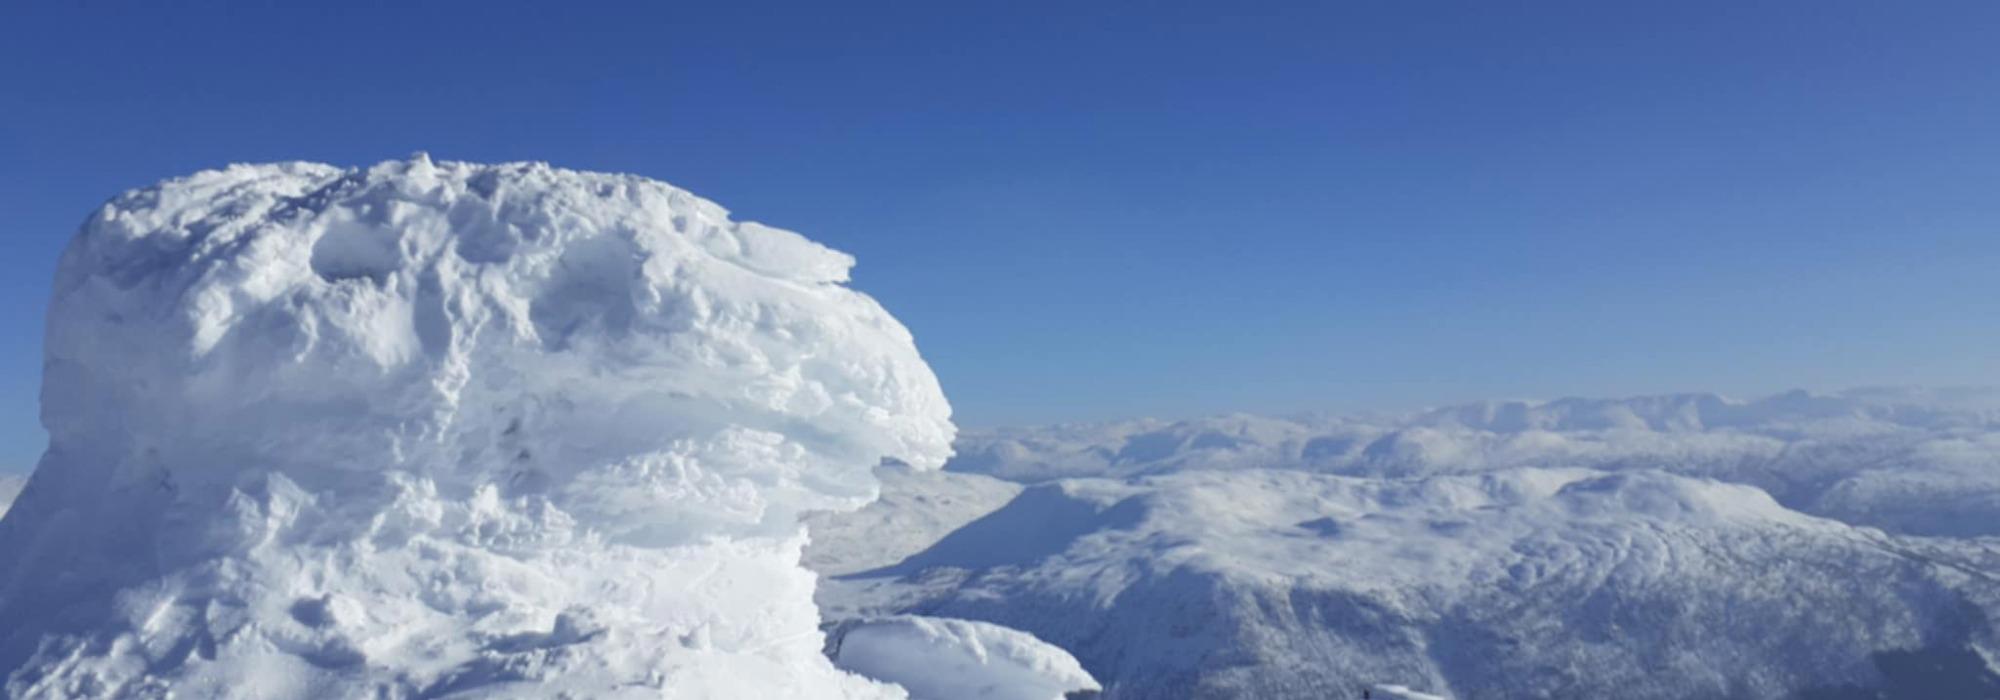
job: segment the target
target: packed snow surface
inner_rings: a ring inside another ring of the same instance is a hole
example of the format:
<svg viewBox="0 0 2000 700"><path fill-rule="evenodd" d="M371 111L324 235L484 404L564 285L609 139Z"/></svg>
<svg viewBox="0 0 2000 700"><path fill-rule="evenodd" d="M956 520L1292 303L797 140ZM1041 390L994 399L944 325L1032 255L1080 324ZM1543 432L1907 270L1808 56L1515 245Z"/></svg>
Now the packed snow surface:
<svg viewBox="0 0 2000 700"><path fill-rule="evenodd" d="M859 621L845 627L835 643L836 665L874 679L898 683L909 691L913 700L1062 700L1067 693L1102 689L1070 654L1026 633L984 622L933 618L906 615Z"/></svg>
<svg viewBox="0 0 2000 700"><path fill-rule="evenodd" d="M1705 395L1473 404L1402 416L1273 418L1250 416L992 431L966 435L946 472L884 471L884 498L859 512L815 517L807 562L830 576L818 594L828 616L861 619L905 612L993 622L1032 633L1073 653L1113 700L1136 698L1338 698L1393 687L1450 698L2000 698L2000 636L1990 622L2000 615L2000 405L1993 392L1873 390L1828 395L1792 393L1746 402Z"/></svg>
<svg viewBox="0 0 2000 700"><path fill-rule="evenodd" d="M656 181L527 165L436 163L422 157L355 170L305 163L227 167L120 195L90 218L59 263L48 324L43 419L52 441L23 496L0 524L0 662L12 697L90 697L900 697L902 690L837 670L823 654L812 572L800 567L801 511L854 509L876 496L871 469L886 457L923 470L944 462L954 433L945 399L907 331L871 299L842 285L854 260L793 233L729 219L722 207Z"/></svg>

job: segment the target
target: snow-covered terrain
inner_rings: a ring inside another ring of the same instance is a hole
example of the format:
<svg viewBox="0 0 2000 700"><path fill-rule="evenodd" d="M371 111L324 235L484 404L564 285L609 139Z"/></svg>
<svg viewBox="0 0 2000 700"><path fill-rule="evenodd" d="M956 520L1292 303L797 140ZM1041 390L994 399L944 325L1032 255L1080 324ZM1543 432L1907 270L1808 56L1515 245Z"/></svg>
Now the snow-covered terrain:
<svg viewBox="0 0 2000 700"><path fill-rule="evenodd" d="M838 666L872 678L899 679L915 698L947 700L1061 700L1070 693L1101 690L1098 684L1071 655L1026 633L989 623L903 615L855 621L839 627L830 652Z"/></svg>
<svg viewBox="0 0 2000 700"><path fill-rule="evenodd" d="M422 156L355 171L307 163L228 167L118 196L89 220L59 263L48 328L42 417L52 444L0 529L0 666L9 696L33 698L176 697L651 697L730 698L903 697L903 689L838 670L824 654L812 574L800 566L801 512L850 510L876 497L871 469L886 457L922 470L944 462L954 433L945 399L907 331L872 300L843 286L853 259L789 232L730 220L719 206L655 181L526 165L437 164ZM1029 672L1018 664L992 668L1010 679Z"/></svg>
<svg viewBox="0 0 2000 700"><path fill-rule="evenodd" d="M1877 389L1824 395L1795 392L1744 402L1706 394L1537 402L1491 402L1446 408L1396 418L1273 418L1238 416L1170 423L1151 421L973 433L961 439L949 469L1026 482L1069 476L1121 477L1196 469L1281 468L1353 476L1391 478L1527 467L1581 467L1606 470L1653 469L1754 485L1796 510L1900 533L1924 535L2000 535L2000 391L1975 389L1935 391Z"/></svg>
<svg viewBox="0 0 2000 700"><path fill-rule="evenodd" d="M1707 395L1477 404L1393 418L1224 418L1003 431L966 435L946 472L889 474L883 499L857 513L816 517L807 561L830 576L820 602L834 618L913 613L990 621L1025 630L1072 651L1114 698L1246 697L1292 698L1359 697L1362 688L1463 698L1749 698L2000 697L1993 663L2000 641L1990 625L2000 600L2000 415L1992 392L1861 391L1835 395L1788 394L1744 403ZM855 538L879 545L864 556Z"/></svg>
<svg viewBox="0 0 2000 700"><path fill-rule="evenodd" d="M0 475L0 518L4 516L24 484L24 479L11 475Z"/></svg>
<svg viewBox="0 0 2000 700"><path fill-rule="evenodd" d="M652 180L524 165L483 166L416 158L355 170L299 163L214 170L119 196L87 222L58 269L48 327L43 421L52 443L26 487L1 478L0 565L0 666L10 698L320 697L1049 698L1100 687L1107 698L1774 698L2000 698L2000 392L1873 390L1737 401L1710 395L1483 403L1398 416L1272 418L1245 416L978 432L955 437L946 401L908 332L872 300L843 286L853 259L788 232L730 220L719 206Z"/></svg>

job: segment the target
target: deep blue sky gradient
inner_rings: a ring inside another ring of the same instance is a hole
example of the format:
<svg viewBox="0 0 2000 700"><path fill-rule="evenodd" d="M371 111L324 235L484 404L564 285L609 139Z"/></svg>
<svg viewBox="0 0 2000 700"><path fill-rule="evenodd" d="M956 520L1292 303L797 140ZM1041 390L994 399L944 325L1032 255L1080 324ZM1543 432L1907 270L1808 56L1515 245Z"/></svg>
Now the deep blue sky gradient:
<svg viewBox="0 0 2000 700"><path fill-rule="evenodd" d="M1409 407L1468 399L1699 390L1752 394L1800 386L1994 383L2000 354L2000 2L1374 2L1339 3L659 3L388 3L335 8L299 3L8 2L0 13L0 470L30 468L43 443L35 417L46 288L61 245L86 214L116 191L227 162L308 159L356 166L424 150L443 160L527 160L655 176L721 202L742 217L796 230L859 256L856 282L910 325L968 426L1216 412Z"/></svg>

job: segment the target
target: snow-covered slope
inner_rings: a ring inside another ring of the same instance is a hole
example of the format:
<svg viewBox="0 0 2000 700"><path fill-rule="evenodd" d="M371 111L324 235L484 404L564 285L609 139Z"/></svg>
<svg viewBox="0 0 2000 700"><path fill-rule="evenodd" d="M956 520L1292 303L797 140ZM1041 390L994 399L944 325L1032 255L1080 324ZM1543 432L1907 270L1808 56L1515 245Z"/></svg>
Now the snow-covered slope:
<svg viewBox="0 0 2000 700"><path fill-rule="evenodd" d="M872 300L843 286L852 258L785 231L730 220L718 205L646 178L565 171L537 164L483 166L415 158L355 171L299 162L208 171L119 196L90 219L61 260L49 315L43 419L52 441L27 490L0 525L0 661L12 697L899 697L903 691L837 670L823 654L811 573L799 566L802 511L854 509L876 496L871 470L885 456L920 469L943 463L954 431L945 399L907 331Z"/></svg>
<svg viewBox="0 0 2000 700"><path fill-rule="evenodd" d="M9 475L0 475L0 517L3 517L10 507L13 501L18 495L24 484L24 480L20 477Z"/></svg>
<svg viewBox="0 0 2000 700"><path fill-rule="evenodd" d="M805 564L817 572L848 573L890 565L931 545L943 536L1008 503L1022 491L1022 485L981 475L919 470L889 463L875 472L883 486L879 506L856 511L813 513L804 518L813 539L805 554Z"/></svg>
<svg viewBox="0 0 2000 700"><path fill-rule="evenodd" d="M1391 419L1271 419L1240 416L1175 424L1144 422L969 436L956 467L1015 477L1024 486L997 510L925 493L962 493L975 474L914 474L890 484L881 503L834 519L872 522L871 537L896 543L893 523L967 522L890 564L808 553L832 578L821 590L822 606L841 617L913 613L991 621L1022 629L1074 652L1114 698L1248 697L1287 698L1354 697L1374 685L1457 698L1709 698L2000 697L1993 616L2000 612L2000 548L1985 495L1996 485L1996 416L1982 394L1861 393L1836 396L1787 395L1750 403L1701 396L1472 406ZM816 529L813 550L840 551L840 529Z"/></svg>

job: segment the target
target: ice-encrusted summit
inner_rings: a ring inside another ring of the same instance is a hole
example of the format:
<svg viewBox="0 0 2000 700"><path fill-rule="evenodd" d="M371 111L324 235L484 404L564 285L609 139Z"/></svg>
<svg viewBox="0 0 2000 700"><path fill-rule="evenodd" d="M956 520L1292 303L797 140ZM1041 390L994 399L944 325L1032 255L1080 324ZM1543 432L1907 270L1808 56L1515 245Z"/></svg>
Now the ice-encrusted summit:
<svg viewBox="0 0 2000 700"><path fill-rule="evenodd" d="M885 457L927 469L945 461L954 432L945 398L905 329L870 298L843 286L853 259L790 232L731 220L720 206L656 181L525 164L477 165L417 158L356 170L306 163L230 166L121 195L92 216L60 262L49 316L43 418L52 441L24 496L0 525L0 643L10 694L38 697L526 696L775 697L900 696L900 690L838 671L822 656L811 574L799 566L800 511L859 507L876 494L870 469Z"/></svg>

